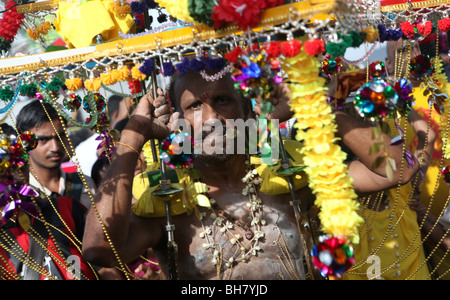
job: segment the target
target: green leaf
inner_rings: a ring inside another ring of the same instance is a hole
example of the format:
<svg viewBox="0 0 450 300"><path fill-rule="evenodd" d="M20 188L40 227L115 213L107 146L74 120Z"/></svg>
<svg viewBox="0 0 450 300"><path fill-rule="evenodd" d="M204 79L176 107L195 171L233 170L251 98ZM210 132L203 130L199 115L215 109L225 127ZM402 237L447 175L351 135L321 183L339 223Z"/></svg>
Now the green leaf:
<svg viewBox="0 0 450 300"><path fill-rule="evenodd" d="M378 127L373 127L373 131L372 136L373 139L377 139L378 138L380 134L379 129Z"/></svg>
<svg viewBox="0 0 450 300"><path fill-rule="evenodd" d="M389 134L390 133L390 129L389 124L388 124L385 122L380 122L380 127L382 132L386 134Z"/></svg>
<svg viewBox="0 0 450 300"><path fill-rule="evenodd" d="M382 143L377 142L377 143L372 144L372 145L369 150L369 155L372 155L380 152L380 150Z"/></svg>
<svg viewBox="0 0 450 300"><path fill-rule="evenodd" d="M373 163L372 165L372 169L376 169L384 162L385 158L384 156L379 156L381 157L377 157Z"/></svg>

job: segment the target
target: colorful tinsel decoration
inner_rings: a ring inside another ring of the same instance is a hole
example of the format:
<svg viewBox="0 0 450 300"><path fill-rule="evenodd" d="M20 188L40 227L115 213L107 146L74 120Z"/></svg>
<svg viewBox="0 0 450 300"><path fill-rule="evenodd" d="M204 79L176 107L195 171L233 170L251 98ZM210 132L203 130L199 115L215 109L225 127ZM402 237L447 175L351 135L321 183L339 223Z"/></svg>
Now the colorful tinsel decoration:
<svg viewBox="0 0 450 300"><path fill-rule="evenodd" d="M410 73L415 79L419 80L424 78L433 74L433 69L430 60L425 57L425 56L421 54L411 59L410 64Z"/></svg>
<svg viewBox="0 0 450 300"><path fill-rule="evenodd" d="M82 102L82 98L78 95L74 93L73 93L68 96L70 97L65 97L63 101L63 104L66 109L73 112L74 111L78 110L80 107Z"/></svg>
<svg viewBox="0 0 450 300"><path fill-rule="evenodd" d="M340 58L338 57L333 57L330 55L326 55L322 62L322 65L321 76L323 76L328 80L330 80L332 76L338 75L342 66L342 62Z"/></svg>
<svg viewBox="0 0 450 300"><path fill-rule="evenodd" d="M170 134L168 138L163 141L160 148L160 159L167 165L172 168L186 168L191 165L194 159L193 148L194 144L194 140L190 137L188 133L177 131L175 131ZM186 144L189 148L189 153L182 151Z"/></svg>
<svg viewBox="0 0 450 300"><path fill-rule="evenodd" d="M38 212L34 204L27 200L28 197L36 197L40 194L29 186L17 184L11 179L11 178L0 182L0 207L3 207L1 224L2 226L9 221L14 219L16 224L20 225L24 230L28 230L30 225L28 214L38 219Z"/></svg>
<svg viewBox="0 0 450 300"><path fill-rule="evenodd" d="M313 247L311 254L314 266L321 272L322 276L327 277L330 279L340 279L345 272L353 265L354 261L352 248L348 245L344 239L336 238L338 237L321 236L319 239L319 243Z"/></svg>
<svg viewBox="0 0 450 300"><path fill-rule="evenodd" d="M29 132L25 132L20 135L19 138L13 135L9 136L5 134L0 134L0 174L9 176L13 174L23 167L28 160L29 156L28 152L32 150L36 147L38 142L36 137L33 133Z"/></svg>
<svg viewBox="0 0 450 300"><path fill-rule="evenodd" d="M361 116L367 119L373 120L378 119L383 119L395 110L399 97L394 88L384 80L377 79L364 84L356 93L354 103L356 109Z"/></svg>
<svg viewBox="0 0 450 300"><path fill-rule="evenodd" d="M449 165L445 167L444 167L442 171L441 170L441 174L443 177L444 181L448 184L450 184L450 165Z"/></svg>
<svg viewBox="0 0 450 300"><path fill-rule="evenodd" d="M104 110L106 106L106 102L104 96L99 93L90 93L84 97L83 102L83 109L88 113L92 113L89 103L89 98L93 99L93 100L96 104L96 108L99 113L103 111Z"/></svg>
<svg viewBox="0 0 450 300"><path fill-rule="evenodd" d="M386 67L384 62L377 61L372 63L369 66L369 78L372 79L382 79L386 77Z"/></svg>
<svg viewBox="0 0 450 300"><path fill-rule="evenodd" d="M391 84L393 87L398 96L398 101L396 106L396 110L400 116L407 116L411 111L414 99L413 94L413 86L411 82L408 80L403 78Z"/></svg>
<svg viewBox="0 0 450 300"><path fill-rule="evenodd" d="M281 65L278 58L271 58L270 52L263 48L261 49L258 48L254 50L246 53L242 51L236 59L232 69L232 77L235 82L236 90L240 92L247 98L254 98L261 97L263 100L269 98L272 89L274 84L280 84L283 80L279 74L281 70Z"/></svg>

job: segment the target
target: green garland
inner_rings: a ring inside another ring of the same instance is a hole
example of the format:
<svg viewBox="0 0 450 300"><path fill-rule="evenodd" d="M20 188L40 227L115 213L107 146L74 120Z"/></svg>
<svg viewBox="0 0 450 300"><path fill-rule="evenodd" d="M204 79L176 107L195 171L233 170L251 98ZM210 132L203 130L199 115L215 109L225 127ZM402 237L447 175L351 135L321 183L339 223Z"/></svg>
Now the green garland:
<svg viewBox="0 0 450 300"><path fill-rule="evenodd" d="M54 101L52 95L49 93L54 91L48 89L49 84L53 90L59 82L56 79L54 82L55 76L48 85L43 84L39 85L33 78L33 83L37 85L38 91L42 96L44 101L50 104L60 113L63 118L72 123L76 126L84 128L93 128L97 123L98 117L96 113L91 114L89 122L81 122L74 119L63 109ZM89 92L89 94L85 98L89 105L90 110L94 112L97 110L97 104L93 96L93 93ZM50 84L53 83L53 85Z"/></svg>
<svg viewBox="0 0 450 300"><path fill-rule="evenodd" d="M1 88L0 91L0 99L6 102L8 102L12 99L14 95L14 91L13 90L12 91L10 86L6 86L5 88Z"/></svg>
<svg viewBox="0 0 450 300"><path fill-rule="evenodd" d="M214 6L218 5L217 4L215 0L188 0L188 10L191 17L195 20L201 23L211 26L213 25L213 21L211 18L212 13L213 15L214 10Z"/></svg>
<svg viewBox="0 0 450 300"><path fill-rule="evenodd" d="M342 41L335 43L329 43L326 45L326 49L327 53L331 55L333 57L340 57L344 55L347 49L347 48L351 47L355 48L360 46L363 42L364 40L364 36L359 32L350 32L349 34L345 35L338 33L338 38Z"/></svg>

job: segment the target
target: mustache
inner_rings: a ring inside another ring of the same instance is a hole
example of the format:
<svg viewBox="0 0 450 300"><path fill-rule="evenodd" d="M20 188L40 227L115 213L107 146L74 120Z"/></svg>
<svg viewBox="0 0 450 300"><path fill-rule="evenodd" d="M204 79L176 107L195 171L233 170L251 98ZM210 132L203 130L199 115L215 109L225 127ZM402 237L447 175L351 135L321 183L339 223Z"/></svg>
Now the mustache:
<svg viewBox="0 0 450 300"><path fill-rule="evenodd" d="M64 155L64 153L62 152L53 152L48 154L47 153L46 158L61 157L61 159Z"/></svg>
<svg viewBox="0 0 450 300"><path fill-rule="evenodd" d="M233 127L230 127L222 126L222 130L218 129L216 129L213 125L211 130L202 130L198 137L202 139L203 140L210 136L211 137L222 137L226 138L231 139L235 138L237 134L237 129Z"/></svg>

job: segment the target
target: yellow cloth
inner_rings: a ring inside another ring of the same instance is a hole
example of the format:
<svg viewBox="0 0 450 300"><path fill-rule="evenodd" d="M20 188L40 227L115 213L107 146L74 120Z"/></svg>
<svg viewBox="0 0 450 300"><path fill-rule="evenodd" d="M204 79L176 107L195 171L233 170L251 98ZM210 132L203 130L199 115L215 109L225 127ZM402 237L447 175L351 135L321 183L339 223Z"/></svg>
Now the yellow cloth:
<svg viewBox="0 0 450 300"><path fill-rule="evenodd" d="M393 205L397 192L396 188L389 191L390 208L380 212L366 210L363 215L367 222L361 229L361 236L365 237L355 249L355 257L356 265L360 262L364 262L361 267L345 275L344 279L368 279L366 271L373 266L373 261L365 262L373 250L383 244L380 249L375 255L380 256L381 271L392 265L398 259L395 254L399 253L401 257L405 256L398 266L382 273L381 277L388 279L403 279L415 274L409 279L430 279L430 274L423 245L420 244L422 238L417 221L416 213L405 206L411 193L411 183L401 187L395 211ZM438 134L431 164L425 176L425 180L422 186L421 200L424 205L429 206L436 184L436 179L439 171L439 161L442 156L442 140L439 134L440 117L433 109L431 128ZM431 212L437 216L445 209L444 205L449 193L449 187L441 178L430 208ZM425 120L429 120L429 109L427 97L423 96L423 90L414 89L415 104L414 108ZM435 278L450 268L450 257L443 258L443 253L441 249L437 249L431 260L434 265L442 263L437 273L433 274ZM406 146L413 153L418 139L408 122L406 129ZM386 232L389 232L389 224L395 224L400 218L400 221L392 233L386 236ZM450 161L446 160L443 165L448 165ZM391 223L387 220L394 215ZM370 230L365 234L369 225L371 226ZM449 275L441 279L450 279Z"/></svg>
<svg viewBox="0 0 450 300"><path fill-rule="evenodd" d="M96 39L97 35L101 34L105 42L117 38L119 31L127 33L135 24L131 14L122 19L118 18L111 5L112 0L84 0L86 1L66 2L59 2L59 7L56 13L56 18L53 23L57 32L70 48L78 48L87 47L97 42Z"/></svg>
<svg viewBox="0 0 450 300"><path fill-rule="evenodd" d="M150 171L159 170L159 163L151 165L147 171L136 176L133 181L133 196L137 199L137 203L132 207L134 213L139 216L150 218L165 216L165 205L164 201L170 201L172 215L176 215L186 213L196 212L196 205L206 207L210 206L209 199L203 193L207 192L207 186L200 182L195 182L195 175L193 170L187 169L176 169L177 177L179 182L172 181L171 187L184 190L167 197L154 196L152 193L160 188L160 184L151 185L147 173ZM271 166L260 164L260 160L255 158L250 161L258 166L254 166L262 179L261 192L271 195L289 193L289 187L286 179L274 173L281 165ZM283 143L293 165L298 167L302 162L302 156L298 153L302 145L300 142L288 140ZM294 186L296 190L306 186L307 184L307 177L303 172L294 176Z"/></svg>
<svg viewBox="0 0 450 300"><path fill-rule="evenodd" d="M443 133L440 131L446 129L439 126L441 117L433 108L431 127L436 133L438 135L436 139L435 147L431 163L425 177L425 181L421 187L422 189L421 200L424 205L428 207L431 202L430 210L435 216L439 216L441 211L445 209L445 203L449 195L449 185L445 183L442 177L438 184L438 188L432 198L436 183L436 179L440 171L439 164L443 153L442 148L443 143L441 138ZM419 114L426 120L429 121L429 107L427 97L423 96L423 90L416 88L414 94L416 103L414 107ZM433 277L438 277L446 272L450 267L450 256L448 255L444 258L442 249L437 249L432 258L432 264L436 265L440 264L438 271L433 273ZM408 128L406 138L408 148L412 150L417 142L417 138L413 137L412 130L408 125ZM443 167L449 165L450 165L450 159L444 160ZM442 279L450 280L450 272L441 278Z"/></svg>
<svg viewBox="0 0 450 300"><path fill-rule="evenodd" d="M354 267L349 272L344 275L344 279L349 280L364 280L373 279L375 265L371 255L376 255L380 264L380 279L393 280L409 279L414 280L426 280L429 276L428 266L425 261L425 255L421 240L421 236L417 222L417 214L407 206L412 185L408 184L401 187L399 193L398 200L395 206L394 205L398 190L397 188L388 191L389 205L391 207L380 212L367 209L363 211L362 215L366 222L362 224L360 231L361 242L354 247L355 262ZM376 252L373 251L379 248Z"/></svg>
<svg viewBox="0 0 450 300"><path fill-rule="evenodd" d="M261 159L257 157L252 157L251 163L256 166L257 171L262 180L262 185L260 188L260 192L270 195L276 195L290 192L287 180L282 176L277 175L276 173L281 167L280 163L274 166L270 166L265 164L261 164ZM303 146L303 144L295 140L285 140L284 145L287 153L290 158L291 164L295 167L303 165L303 156L300 152L300 150ZM308 179L305 173L301 172L293 175L293 182L295 190L305 187L308 183Z"/></svg>
<svg viewBox="0 0 450 300"><path fill-rule="evenodd" d="M151 194L160 189L160 183L152 186L146 172L136 175L133 181L133 195L138 201L132 208L135 214L144 217L149 218L162 217L166 215L165 210L165 201L170 201L172 215L177 215L193 211L197 205L206 207L210 206L209 201L202 193L207 192L207 186L199 182L194 182L194 177L191 170L187 169L176 169L176 175L178 178L179 183L173 182L171 183L171 187L175 189L180 189L184 191L163 197ZM157 163L152 165L148 171L159 170L161 166Z"/></svg>

